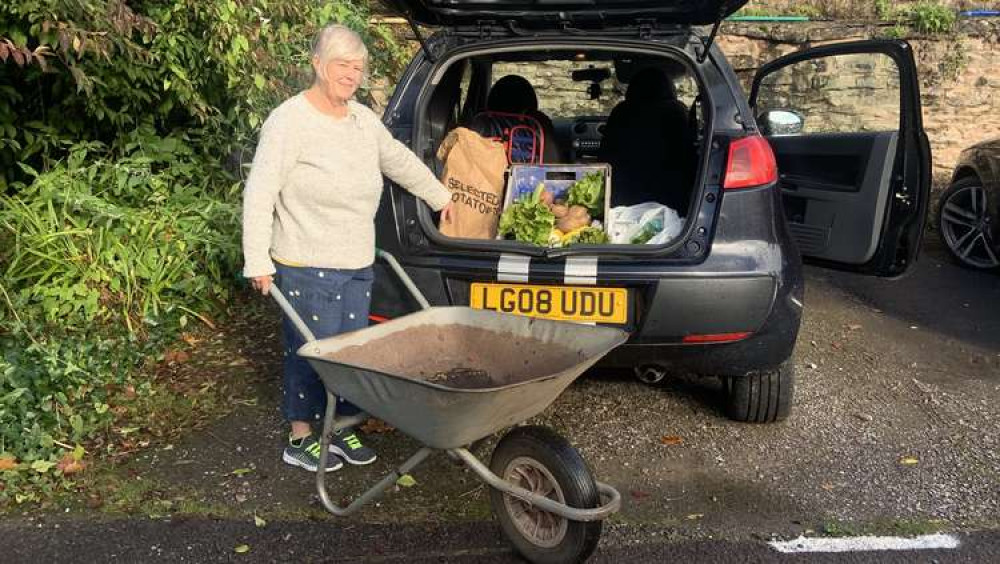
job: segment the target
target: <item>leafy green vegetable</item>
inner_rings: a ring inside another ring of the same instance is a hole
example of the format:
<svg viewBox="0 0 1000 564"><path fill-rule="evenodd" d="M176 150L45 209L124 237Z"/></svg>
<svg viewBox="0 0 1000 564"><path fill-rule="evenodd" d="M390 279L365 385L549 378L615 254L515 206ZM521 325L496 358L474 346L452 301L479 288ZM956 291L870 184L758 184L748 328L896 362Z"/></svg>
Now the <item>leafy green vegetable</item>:
<svg viewBox="0 0 1000 564"><path fill-rule="evenodd" d="M530 196L511 204L502 214L499 223L499 233L504 236L513 234L516 240L543 246L548 245L548 239L555 222L555 216L548 207L540 199L544 186L540 183L534 193Z"/></svg>
<svg viewBox="0 0 1000 564"><path fill-rule="evenodd" d="M601 229L594 227L586 227L577 232L565 242L566 245L577 244L604 244L609 242L609 239L606 233Z"/></svg>
<svg viewBox="0 0 1000 564"><path fill-rule="evenodd" d="M569 187L566 204L570 206L577 205L581 205L587 207L591 216L599 218L603 216L604 208L604 176L602 172L598 171L594 171L586 174L583 178Z"/></svg>

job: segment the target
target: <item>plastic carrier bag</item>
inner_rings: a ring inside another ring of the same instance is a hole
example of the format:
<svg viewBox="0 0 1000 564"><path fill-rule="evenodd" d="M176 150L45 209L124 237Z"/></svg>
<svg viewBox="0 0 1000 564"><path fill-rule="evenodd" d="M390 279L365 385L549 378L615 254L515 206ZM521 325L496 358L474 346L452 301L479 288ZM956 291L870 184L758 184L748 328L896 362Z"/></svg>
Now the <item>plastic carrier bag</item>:
<svg viewBox="0 0 1000 564"><path fill-rule="evenodd" d="M648 202L629 206L619 206L611 209L607 223L607 231L612 244L665 244L679 234L683 226L683 221L676 211L664 205L653 202Z"/></svg>

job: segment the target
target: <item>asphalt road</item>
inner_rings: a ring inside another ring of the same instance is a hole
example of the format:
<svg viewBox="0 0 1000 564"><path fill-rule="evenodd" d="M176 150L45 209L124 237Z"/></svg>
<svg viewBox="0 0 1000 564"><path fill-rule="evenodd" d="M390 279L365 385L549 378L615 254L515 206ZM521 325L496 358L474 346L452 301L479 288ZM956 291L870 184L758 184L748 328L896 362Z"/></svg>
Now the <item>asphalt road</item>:
<svg viewBox="0 0 1000 564"><path fill-rule="evenodd" d="M441 526L412 526L370 525L339 527L317 522L278 522L259 529L251 523L218 520L176 519L172 520L119 520L108 522L37 522L29 527L0 524L4 562L9 564L44 562L101 562L130 563L161 562L225 563L314 562L363 562L378 563L409 562L508 563L521 561L500 538L492 522ZM617 532L610 532L615 544L606 542L591 561L597 563L640 562L709 562L721 564L745 564L754 562L836 564L886 563L992 563L1000 553L1000 534L980 533L957 535L961 543L957 549L941 550L802 554L781 554L762 541L682 540L635 539ZM237 552L235 547L246 547L246 552Z"/></svg>
<svg viewBox="0 0 1000 564"><path fill-rule="evenodd" d="M808 267L805 317L795 357L799 375L794 415L782 424L758 426L725 421L716 401L718 382L679 375L655 389L621 374L593 374L580 380L535 422L555 427L579 448L597 476L623 492L623 511L606 525L596 562L991 562L1000 560L1000 276L963 270L949 263L934 240L909 277L891 281L865 278ZM317 508L310 475L282 466L278 458L283 433L277 410L277 383L264 385L261 397L204 432L154 450L127 468L121 479L152 481L146 501L163 509L160 516L110 514L76 505L56 514L12 516L0 521L0 562L396 562L516 562L489 515L488 499L469 474L440 458L415 472L418 487L399 489L355 517L336 520ZM956 536L959 548L919 551L780 554L767 541L857 534L910 536L941 531ZM383 458L371 468L339 471L331 480L337 491L360 491L415 446L396 433L370 436ZM275 373L279 359L248 346L247 363L265 374ZM255 526L253 515L265 517L266 526Z"/></svg>

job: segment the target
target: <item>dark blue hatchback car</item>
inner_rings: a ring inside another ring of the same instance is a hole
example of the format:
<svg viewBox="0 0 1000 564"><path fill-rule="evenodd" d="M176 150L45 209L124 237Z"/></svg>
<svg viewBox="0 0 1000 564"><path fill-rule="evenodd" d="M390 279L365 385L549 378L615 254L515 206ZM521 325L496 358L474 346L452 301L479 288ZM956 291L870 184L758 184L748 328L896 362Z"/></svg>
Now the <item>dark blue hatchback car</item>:
<svg viewBox="0 0 1000 564"><path fill-rule="evenodd" d="M383 118L395 135L440 172L435 150L452 128L469 125L498 98L490 92L502 76L521 75L533 87L536 106L530 109L545 126L552 162L612 164L611 206L647 201L667 204L684 220L676 236L658 244L602 244L547 248L511 240L462 239L440 234L433 211L389 182L376 221L378 245L396 255L433 304L497 308L523 315L546 316L544 301L553 299L614 303L613 308L576 316L576 321L619 324L631 332L631 340L606 358L605 365L631 367L644 381L655 382L674 370L723 377L727 414L740 421L771 422L788 416L795 379L791 358L803 307L802 259L864 275L899 276L917 257L927 210L930 180L930 150L922 125L918 83L912 49L903 41L865 41L826 45L790 54L758 69L747 96L728 60L713 41L721 20L745 2L608 0L510 1L413 0L397 3L410 22L438 29L423 42L396 88ZM389 318L404 315L417 306L390 273L378 275L372 312ZM636 109L641 71L652 68L668 80L646 109Z"/></svg>

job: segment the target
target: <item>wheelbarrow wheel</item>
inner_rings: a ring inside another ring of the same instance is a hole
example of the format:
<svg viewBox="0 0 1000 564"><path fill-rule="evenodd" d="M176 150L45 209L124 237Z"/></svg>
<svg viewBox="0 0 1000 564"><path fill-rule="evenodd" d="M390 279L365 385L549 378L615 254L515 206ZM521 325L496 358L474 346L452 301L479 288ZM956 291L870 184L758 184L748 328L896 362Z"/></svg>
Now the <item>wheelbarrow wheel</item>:
<svg viewBox="0 0 1000 564"><path fill-rule="evenodd" d="M575 508L594 508L600 506L600 496L592 474L580 454L567 440L548 428L537 426L523 426L511 430L500 440L491 457L490 470L505 481ZM584 522L574 521L534 507L525 501L491 488L491 506L506 536L525 559L537 563L555 563L582 562L592 554L598 544L602 529L602 521Z"/></svg>

